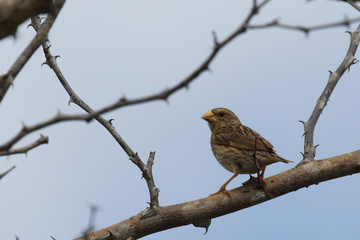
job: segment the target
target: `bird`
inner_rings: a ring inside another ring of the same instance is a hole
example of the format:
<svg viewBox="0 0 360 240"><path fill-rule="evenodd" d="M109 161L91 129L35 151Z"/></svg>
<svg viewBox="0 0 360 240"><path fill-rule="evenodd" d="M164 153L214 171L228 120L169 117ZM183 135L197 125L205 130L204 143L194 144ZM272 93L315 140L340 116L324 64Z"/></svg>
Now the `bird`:
<svg viewBox="0 0 360 240"><path fill-rule="evenodd" d="M266 183L263 179L266 166L277 162L290 163L292 162L281 157L276 153L272 144L251 128L243 125L239 119L231 110L224 108L215 108L205 113L202 117L203 120L207 121L211 132L211 138L210 143L213 154L222 167L233 173L232 177L222 185L218 191L210 195L215 195L222 192L231 196L230 192L225 187L236 177L240 174L249 174L252 179L251 174L258 173L259 183L266 189Z"/></svg>

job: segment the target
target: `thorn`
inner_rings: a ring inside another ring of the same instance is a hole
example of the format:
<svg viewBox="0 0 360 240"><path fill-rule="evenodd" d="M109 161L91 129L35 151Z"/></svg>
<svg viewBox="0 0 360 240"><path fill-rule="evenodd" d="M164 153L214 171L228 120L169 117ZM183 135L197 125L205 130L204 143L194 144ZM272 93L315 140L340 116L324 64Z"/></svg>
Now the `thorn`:
<svg viewBox="0 0 360 240"><path fill-rule="evenodd" d="M21 120L22 127L22 131L27 131L28 130L28 126L22 121Z"/></svg>
<svg viewBox="0 0 360 240"><path fill-rule="evenodd" d="M56 117L60 117L62 114L60 110L61 109L57 109Z"/></svg>
<svg viewBox="0 0 360 240"><path fill-rule="evenodd" d="M213 29L212 34L215 47L216 49L219 45L218 38L216 33Z"/></svg>
<svg viewBox="0 0 360 240"><path fill-rule="evenodd" d="M330 73L330 76L334 73L330 70L327 71Z"/></svg>
<svg viewBox="0 0 360 240"><path fill-rule="evenodd" d="M302 135L303 138L307 133L308 132L304 132Z"/></svg>
<svg viewBox="0 0 360 240"><path fill-rule="evenodd" d="M305 122L302 120L298 120L298 122L303 123L301 124L305 125Z"/></svg>
<svg viewBox="0 0 360 240"><path fill-rule="evenodd" d="M46 49L47 50L49 50L52 45L51 44L47 46Z"/></svg>
<svg viewBox="0 0 360 240"><path fill-rule="evenodd" d="M351 37L352 33L349 31L345 31L345 33L348 33Z"/></svg>
<svg viewBox="0 0 360 240"><path fill-rule="evenodd" d="M315 149L320 145L318 144L314 146Z"/></svg>
<svg viewBox="0 0 360 240"><path fill-rule="evenodd" d="M50 68L50 66L47 61L46 61L42 63L41 66L42 67L44 65L48 65Z"/></svg>
<svg viewBox="0 0 360 240"><path fill-rule="evenodd" d="M124 94L119 100L120 105L121 104L125 104L127 101L127 100Z"/></svg>
<svg viewBox="0 0 360 240"><path fill-rule="evenodd" d="M297 30L303 31L306 36L306 38L309 34L310 29L309 31L309 29L301 26L300 26L296 28L299 29Z"/></svg>
<svg viewBox="0 0 360 240"><path fill-rule="evenodd" d="M57 58L61 58L61 56L59 55L56 55L54 58L56 62Z"/></svg>
<svg viewBox="0 0 360 240"><path fill-rule="evenodd" d="M109 119L108 121L112 126L112 121L114 121L114 119Z"/></svg>
<svg viewBox="0 0 360 240"><path fill-rule="evenodd" d="M303 159L305 159L305 156L303 152L300 152L301 156L302 154Z"/></svg>

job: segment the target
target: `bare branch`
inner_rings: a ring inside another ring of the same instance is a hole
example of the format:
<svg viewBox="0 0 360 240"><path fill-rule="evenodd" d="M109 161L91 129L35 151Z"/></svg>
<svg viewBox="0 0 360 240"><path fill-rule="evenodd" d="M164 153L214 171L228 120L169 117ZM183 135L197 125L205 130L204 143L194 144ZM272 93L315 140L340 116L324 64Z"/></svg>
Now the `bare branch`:
<svg viewBox="0 0 360 240"><path fill-rule="evenodd" d="M221 194L175 205L160 207L159 214L153 217L146 219L142 219L140 214L134 216L128 219L107 228L94 232L87 236L89 240L102 239L111 232L119 240L124 240L130 237L136 239L164 230L195 223L202 219L211 219L250 207L305 187L329 180L353 174L360 172L360 150L355 152L317 161L313 161L295 168L288 170L271 177L264 179L267 183L267 194L257 188L257 183L247 184L241 187L231 190L232 200L225 194ZM84 237L79 237L74 240L82 240L87 239Z"/></svg>
<svg viewBox="0 0 360 240"><path fill-rule="evenodd" d="M11 139L7 142L1 145L0 146L0 151L9 151L14 144L30 133L34 132L35 131L55 124L61 122L77 120L89 121L93 118L87 114L77 115L63 115L59 112L57 115L49 119L39 123L29 126L23 125L22 129Z"/></svg>
<svg viewBox="0 0 360 240"><path fill-rule="evenodd" d="M21 70L39 46L48 38L48 34L55 20L65 1L66 0L56 0L54 3L55 9L52 13L47 15L46 21L42 25L37 34L16 60L10 68L6 74L0 75L0 102L2 101L6 93L9 88L13 83L16 77Z"/></svg>
<svg viewBox="0 0 360 240"><path fill-rule="evenodd" d="M1 174L0 175L0 180L6 175L14 169L15 169L15 166L12 167L5 172Z"/></svg>
<svg viewBox="0 0 360 240"><path fill-rule="evenodd" d="M316 146L314 146L314 132L315 126L332 93L338 82L346 70L350 69L350 66L356 63L355 54L357 50L360 40L360 24L355 32L350 33L351 39L349 48L344 59L335 72L330 72L330 76L327 85L318 99L316 104L310 117L308 121L304 122L304 130L305 134L304 143L304 161L314 160L315 154Z"/></svg>
<svg viewBox="0 0 360 240"><path fill-rule="evenodd" d="M314 31L322 30L336 27L341 26L346 26L346 27L350 26L350 24L360 21L360 17L351 19L346 18L345 16L344 20L330 23L312 26L304 27L306 26L293 25L281 23L277 20L274 20L268 23L255 25L249 25L248 28L251 29L262 29L272 27L277 27L289 30L292 30L304 32L306 34L307 34Z"/></svg>
<svg viewBox="0 0 360 240"><path fill-rule="evenodd" d="M0 156L7 156L17 154L27 154L28 151L33 149L43 144L47 144L49 141L48 137L46 136L41 135L40 138L33 142L25 146L19 148L13 149L6 151L0 151Z"/></svg>
<svg viewBox="0 0 360 240"><path fill-rule="evenodd" d="M74 103L80 107L89 114L93 116L113 137L123 149L129 157L132 162L138 166L142 173L147 183L149 189L150 197L150 209L152 210L152 214L157 214L157 206L159 206L158 195L159 190L156 188L152 173L152 166L154 159L154 153L150 153L150 155L147 166L144 164L138 155L130 147L122 138L112 125L111 120L109 121L105 119L99 114L94 115L95 111L79 97L71 87L65 78L56 62L56 56L53 56L50 51L50 46L48 41L45 41L42 45L45 55L46 59L45 63L53 70L60 82L70 97L69 101ZM32 18L32 25L36 31L40 28L40 22L39 18Z"/></svg>
<svg viewBox="0 0 360 240"><path fill-rule="evenodd" d="M193 81L204 72L209 70L209 66L219 52L221 50L229 43L237 37L246 31L249 23L252 19L259 11L270 0L266 0L258 4L257 5L255 0L254 3L248 15L239 27L232 33L222 41L219 41L214 30L212 33L214 41L214 46L212 51L208 57L188 76L184 79L174 86L170 88L148 96L132 99L128 99L124 97L121 98L116 102L95 112L97 114L101 114L117 109L121 107L143 103L152 101L157 100L167 100L169 96L181 89L187 88L192 81Z"/></svg>

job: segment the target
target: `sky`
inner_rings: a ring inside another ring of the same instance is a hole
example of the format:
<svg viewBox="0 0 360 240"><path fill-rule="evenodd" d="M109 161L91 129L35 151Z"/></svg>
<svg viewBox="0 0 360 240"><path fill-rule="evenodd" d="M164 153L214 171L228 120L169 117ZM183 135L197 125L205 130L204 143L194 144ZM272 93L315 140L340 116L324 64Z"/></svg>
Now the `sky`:
<svg viewBox="0 0 360 240"><path fill-rule="evenodd" d="M186 89L181 90L170 97L167 102L158 101L122 108L103 115L106 119L114 118L113 123L118 132L142 159L146 160L150 151L157 151L153 171L156 184L160 191L160 205L165 206L203 198L216 191L232 174L219 165L210 149L210 130L201 116L213 107L225 107L234 111L244 124L254 129L273 144L279 155L297 163L302 159L303 143L303 128L299 121L308 119L316 102L327 82L330 70L334 71L344 58L349 44L349 35L344 31L357 29L354 23L350 28L340 27L314 32L307 36L300 32L275 28L263 30L249 30L225 47L210 65L211 71L204 73ZM173 1L158 0L108 1L67 1L49 35L52 54L61 56L58 63L65 77L79 96L95 109L111 104L123 96L134 98L158 92L179 82L191 73L209 54L213 46L212 31L216 31L220 41L237 28L249 11L252 1L225 0ZM97 206L95 229L107 227L137 214L146 208L149 198L146 184L136 166L129 161L127 155L102 126L94 121L90 123L74 122L61 123L29 135L15 146L22 146L34 141L42 134L50 138L49 144L41 146L24 155L0 158L0 173L16 164L16 169L0 181L0 239L50 239L50 235L58 240L78 237L87 226L91 206ZM359 193L357 185L360 177L356 174L311 186L247 209L214 219L207 234L201 229L190 225L153 234L142 238L147 240L180 239L200 239L207 240L236 238L247 239L358 239ZM50 68L41 65L44 61L43 51L39 48L17 77L0 106L1 143L5 142L20 130L22 124L34 124L52 117L59 111L63 113L83 113L75 104L68 105L68 97ZM341 79L316 126L314 142L318 144L316 160L359 150L360 112L356 110L360 100L359 65L354 65ZM260 24L276 19L288 24L310 26L343 20L344 16L357 17L359 13L345 3L336 1L291 1L279 0L270 2L254 20L252 24ZM8 37L0 42L0 74L4 74L35 34L26 22L19 27L17 38ZM265 176L271 176L296 166L279 163L268 167ZM248 179L248 175L241 175L229 184L228 189L236 188Z"/></svg>

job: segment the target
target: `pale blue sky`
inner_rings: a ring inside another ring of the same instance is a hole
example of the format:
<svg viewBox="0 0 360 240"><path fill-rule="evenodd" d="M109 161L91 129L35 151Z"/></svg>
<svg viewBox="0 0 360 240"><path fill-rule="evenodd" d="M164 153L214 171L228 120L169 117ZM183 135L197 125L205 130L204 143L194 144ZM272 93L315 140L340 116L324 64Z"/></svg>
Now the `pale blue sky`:
<svg viewBox="0 0 360 240"><path fill-rule="evenodd" d="M349 42L345 27L314 32L307 37L300 32L278 29L252 30L236 39L219 54L211 65L211 73L204 73L187 89L170 96L168 104L159 101L125 108L106 114L105 118L114 118L114 126L131 147L146 161L149 151L156 151L154 170L155 181L160 190L160 205L168 205L203 198L216 191L232 175L217 163L211 152L209 143L210 131L201 117L207 110L216 107L226 107L234 111L245 125L250 126L273 143L279 155L296 162L300 161L303 149L302 126L297 120L307 120L328 78L328 70L335 70L345 55ZM115 101L124 95L130 98L150 94L171 86L184 78L208 56L212 47L211 31L215 30L220 40L232 32L246 15L252 1L217 0L181 1L89 1L79 0L66 3L50 33L53 54L62 56L57 60L63 73L76 92L95 109ZM27 137L16 146L21 146L37 139L39 132L50 137L50 143L31 151L27 157L23 155L0 159L1 173L16 164L16 169L0 181L0 239L13 239L15 234L21 239L49 239L50 234L58 240L76 238L87 225L90 205L94 204L99 207L96 222L97 229L109 226L137 214L145 208L149 199L146 184L137 168L99 123L72 122L58 124ZM189 225L143 237L147 240L180 239L340 239L358 239L359 194L358 187L360 176L354 175L312 186L248 209L214 219L208 233L203 237L204 230ZM2 102L0 108L1 142L6 141L18 131L22 122L33 124L53 116L59 110L65 113L81 113L76 105L67 105L68 97L51 70L46 66L40 67L44 59L42 50L38 50L24 68ZM359 107L359 66L355 65L340 81L319 121L315 131L315 142L320 145L317 150L317 159L338 155L360 149ZM288 24L316 25L341 20L344 16L355 17L359 14L347 4L334 1L292 1L278 0L266 6L253 23L263 23L277 18ZM0 42L0 74L5 73L34 35L34 30L25 28L28 22L20 26L17 39L9 38ZM265 176L270 176L295 166L278 163L269 167ZM241 175L229 185L229 189L239 186L249 176ZM355 30L357 25L353 24L349 30Z"/></svg>

